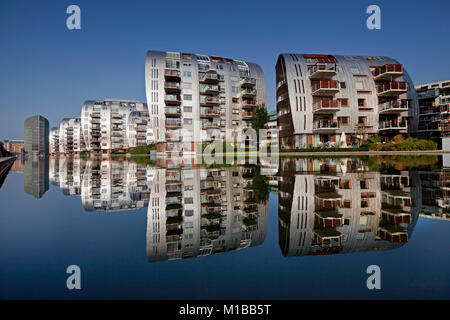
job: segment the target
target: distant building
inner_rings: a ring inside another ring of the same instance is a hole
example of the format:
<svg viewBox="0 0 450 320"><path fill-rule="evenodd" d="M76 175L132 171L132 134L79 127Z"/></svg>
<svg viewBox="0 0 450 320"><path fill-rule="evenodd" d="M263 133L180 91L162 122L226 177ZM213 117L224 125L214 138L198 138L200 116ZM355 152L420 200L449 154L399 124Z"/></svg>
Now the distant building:
<svg viewBox="0 0 450 320"><path fill-rule="evenodd" d="M121 100L104 100L90 101L84 101L82 109L81 121L82 135L85 145L86 150L101 153L122 152L131 147L147 145L154 141L153 130L150 121L148 113L147 105L137 101ZM65 148L65 146L60 146L60 150ZM60 141L60 145L64 142Z"/></svg>
<svg viewBox="0 0 450 320"><path fill-rule="evenodd" d="M5 150L11 153L16 154L21 154L24 147L24 141L22 140L13 140L9 141L4 141L3 144Z"/></svg>
<svg viewBox="0 0 450 320"><path fill-rule="evenodd" d="M24 149L25 153L29 154L38 155L48 155L49 151L49 123L47 119L39 115L36 115L25 120L24 125Z"/></svg>
<svg viewBox="0 0 450 320"><path fill-rule="evenodd" d="M445 137L450 136L450 80L442 81L418 85L415 87L419 103L419 107L418 130L416 134L426 136L436 136Z"/></svg>
<svg viewBox="0 0 450 320"><path fill-rule="evenodd" d="M80 118L66 118L61 121L59 132L59 137L58 142L59 148L59 152L69 154L76 152L80 152L85 150L85 145L81 130L81 122ZM57 142L53 139L52 144L54 144Z"/></svg>
<svg viewBox="0 0 450 320"><path fill-rule="evenodd" d="M49 141L49 150L50 154L58 154L60 150L59 149L60 127L54 127L50 130Z"/></svg>
<svg viewBox="0 0 450 320"><path fill-rule="evenodd" d="M266 145L271 145L278 144L278 135L277 116L276 111L272 111L268 113L269 119L266 126L267 132L267 138L262 142L268 144Z"/></svg>

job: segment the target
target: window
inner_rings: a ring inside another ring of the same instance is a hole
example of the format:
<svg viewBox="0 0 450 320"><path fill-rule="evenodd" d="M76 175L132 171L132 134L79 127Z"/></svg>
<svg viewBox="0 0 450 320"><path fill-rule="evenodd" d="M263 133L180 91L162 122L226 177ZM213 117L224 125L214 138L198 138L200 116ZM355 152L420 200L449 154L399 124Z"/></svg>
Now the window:
<svg viewBox="0 0 450 320"><path fill-rule="evenodd" d="M368 189L368 181L366 180L361 180L360 183L360 188L363 189Z"/></svg>
<svg viewBox="0 0 450 320"><path fill-rule="evenodd" d="M183 74L184 77L191 77L192 75L193 74L189 71L184 71Z"/></svg>
<svg viewBox="0 0 450 320"><path fill-rule="evenodd" d="M188 204L193 204L193 198L191 197L187 197L186 199L185 197L185 202L183 203Z"/></svg>
<svg viewBox="0 0 450 320"><path fill-rule="evenodd" d="M192 106L184 106L183 111L186 112L192 112Z"/></svg>
<svg viewBox="0 0 450 320"><path fill-rule="evenodd" d="M344 107L348 107L349 105L348 101L350 101L346 98L339 98L338 100L337 98L339 106Z"/></svg>
<svg viewBox="0 0 450 320"><path fill-rule="evenodd" d="M184 124L190 124L188 125L192 124L192 119L186 118L184 120Z"/></svg>
<svg viewBox="0 0 450 320"><path fill-rule="evenodd" d="M358 101L358 107L365 107L366 105L366 99L359 98Z"/></svg>
<svg viewBox="0 0 450 320"><path fill-rule="evenodd" d="M185 210L185 216L193 216L193 210Z"/></svg>
<svg viewBox="0 0 450 320"><path fill-rule="evenodd" d="M358 116L358 124L366 125L367 119L368 118L364 116L360 116L359 118Z"/></svg>
<svg viewBox="0 0 450 320"><path fill-rule="evenodd" d="M338 117L338 121L340 125L348 125L349 123L349 117Z"/></svg>
<svg viewBox="0 0 450 320"><path fill-rule="evenodd" d="M351 205L351 200L344 200L342 206L344 208L349 208L353 207Z"/></svg>
<svg viewBox="0 0 450 320"><path fill-rule="evenodd" d="M355 81L355 88L358 90L363 90L363 83L361 81L357 81L356 83Z"/></svg>
<svg viewBox="0 0 450 320"><path fill-rule="evenodd" d="M344 82L340 82L340 88L345 89L346 87L346 83Z"/></svg>
<svg viewBox="0 0 450 320"><path fill-rule="evenodd" d="M188 229L193 228L193 222L185 222L184 225L185 228Z"/></svg>
<svg viewBox="0 0 450 320"><path fill-rule="evenodd" d="M183 88L186 89L192 89L192 83L188 82L184 82L183 84Z"/></svg>
<svg viewBox="0 0 450 320"><path fill-rule="evenodd" d="M189 191L193 190L193 186L191 185L186 185L184 188L185 191Z"/></svg>
<svg viewBox="0 0 450 320"><path fill-rule="evenodd" d="M188 94L184 94L183 97L184 100L192 100L192 95Z"/></svg>

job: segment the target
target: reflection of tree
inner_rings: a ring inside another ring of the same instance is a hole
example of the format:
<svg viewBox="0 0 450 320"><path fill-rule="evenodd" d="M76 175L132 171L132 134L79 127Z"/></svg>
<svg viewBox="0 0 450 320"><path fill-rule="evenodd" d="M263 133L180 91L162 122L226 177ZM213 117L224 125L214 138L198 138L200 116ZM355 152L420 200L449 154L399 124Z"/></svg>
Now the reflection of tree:
<svg viewBox="0 0 450 320"><path fill-rule="evenodd" d="M252 185L255 192L255 201L258 203L262 204L266 204L269 198L270 190L269 184L267 182L267 178L265 175L261 175L261 170L259 166L258 165L255 169Z"/></svg>

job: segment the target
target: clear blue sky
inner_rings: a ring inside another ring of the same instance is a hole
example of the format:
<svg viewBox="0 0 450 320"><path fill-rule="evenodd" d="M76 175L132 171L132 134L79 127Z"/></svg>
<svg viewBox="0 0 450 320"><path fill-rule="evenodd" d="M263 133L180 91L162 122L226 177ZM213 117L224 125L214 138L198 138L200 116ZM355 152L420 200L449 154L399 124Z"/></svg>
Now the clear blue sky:
<svg viewBox="0 0 450 320"><path fill-rule="evenodd" d="M431 82L450 78L449 40L449 23L450 1L363 1L326 0L318 1L233 1L79 1L30 1L2 0L0 4L0 101L2 113L0 119L0 139L23 139L23 120L29 116L39 113L49 119L51 126L59 125L61 118L79 116L82 102L87 99L119 98L145 100L144 64L146 51L150 49L201 53L246 60L260 64L265 72L268 95L268 109L275 109L275 63L279 53L318 53L391 56L404 64L415 83ZM66 28L66 7L74 3L81 7L82 30L71 31ZM365 9L373 3L381 7L381 30L367 30Z"/></svg>

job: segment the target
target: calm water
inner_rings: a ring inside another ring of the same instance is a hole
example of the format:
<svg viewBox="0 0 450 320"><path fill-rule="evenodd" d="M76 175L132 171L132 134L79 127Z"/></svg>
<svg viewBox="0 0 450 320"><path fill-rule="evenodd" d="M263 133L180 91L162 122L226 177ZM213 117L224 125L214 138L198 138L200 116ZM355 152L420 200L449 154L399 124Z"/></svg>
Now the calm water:
<svg viewBox="0 0 450 320"><path fill-rule="evenodd" d="M252 299L383 298L450 298L449 248L450 226L447 216L450 206L450 170L443 167L444 160L437 157L385 157L365 159L348 158L334 159L283 159L272 167L239 166L226 168L190 168L185 163L183 168L167 160L158 160L155 165L136 161L90 161L64 158L38 161L16 162L0 190L0 295L1 299L28 298L98 299L104 298L195 299ZM82 290L68 290L66 268L70 265L80 265ZM368 290L366 268L375 264L381 268L381 290Z"/></svg>

